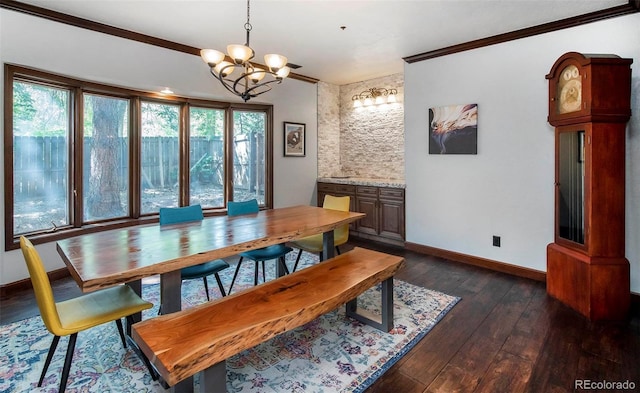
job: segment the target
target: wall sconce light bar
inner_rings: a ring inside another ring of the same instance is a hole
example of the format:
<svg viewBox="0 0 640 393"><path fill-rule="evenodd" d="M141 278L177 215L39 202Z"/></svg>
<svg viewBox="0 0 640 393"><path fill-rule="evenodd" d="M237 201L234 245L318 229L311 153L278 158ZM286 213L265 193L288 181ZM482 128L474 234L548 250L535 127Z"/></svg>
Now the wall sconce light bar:
<svg viewBox="0 0 640 393"><path fill-rule="evenodd" d="M365 106L376 105L388 103L393 103L397 102L396 96L397 94L397 89L375 88L371 88L351 97L355 108Z"/></svg>

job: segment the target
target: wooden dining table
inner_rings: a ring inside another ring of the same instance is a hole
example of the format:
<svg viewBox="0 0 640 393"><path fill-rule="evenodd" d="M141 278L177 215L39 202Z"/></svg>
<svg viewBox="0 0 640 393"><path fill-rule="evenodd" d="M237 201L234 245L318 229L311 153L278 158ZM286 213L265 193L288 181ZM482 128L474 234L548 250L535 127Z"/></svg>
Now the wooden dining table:
<svg viewBox="0 0 640 393"><path fill-rule="evenodd" d="M141 294L141 279L160 274L160 294L163 314L181 310L181 280L180 269L216 259L233 256L242 252L282 243L317 234L323 233L323 258L328 259L334 256L333 229L364 217L363 213L339 211L303 205L259 211L259 213L236 216L212 216L200 221L161 226L157 224L124 228L78 236L57 242L57 250L82 292L89 292L125 283L131 286L137 293Z"/></svg>

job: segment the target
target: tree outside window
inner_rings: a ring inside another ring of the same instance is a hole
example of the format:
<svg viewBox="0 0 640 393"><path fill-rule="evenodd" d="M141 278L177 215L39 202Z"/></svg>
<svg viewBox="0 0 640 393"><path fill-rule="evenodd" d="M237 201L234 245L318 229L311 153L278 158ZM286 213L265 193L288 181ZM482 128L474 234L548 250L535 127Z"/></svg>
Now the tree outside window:
<svg viewBox="0 0 640 393"><path fill-rule="evenodd" d="M84 217L86 221L90 221L128 216L129 164L128 144L129 128L129 100L89 94L84 94L84 109L83 140L84 144L83 175Z"/></svg>

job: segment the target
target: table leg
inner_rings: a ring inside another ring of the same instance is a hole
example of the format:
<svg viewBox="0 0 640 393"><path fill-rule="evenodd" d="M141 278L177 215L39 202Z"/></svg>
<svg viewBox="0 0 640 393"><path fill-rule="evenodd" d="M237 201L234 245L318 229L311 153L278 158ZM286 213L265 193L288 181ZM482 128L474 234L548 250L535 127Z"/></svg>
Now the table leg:
<svg viewBox="0 0 640 393"><path fill-rule="evenodd" d="M334 257L335 255L334 231L323 232L323 260L327 260Z"/></svg>
<svg viewBox="0 0 640 393"><path fill-rule="evenodd" d="M138 296L142 297L142 285L141 280L137 280L129 282L125 285L128 285ZM138 322L142 320L142 314L143 313L140 312L136 313L131 316L134 323ZM131 327L127 320L127 326L126 331L128 336L132 335L131 334Z"/></svg>
<svg viewBox="0 0 640 393"><path fill-rule="evenodd" d="M181 310L181 277L180 270L173 271L161 274L160 285L160 293L161 313L164 314L172 313Z"/></svg>

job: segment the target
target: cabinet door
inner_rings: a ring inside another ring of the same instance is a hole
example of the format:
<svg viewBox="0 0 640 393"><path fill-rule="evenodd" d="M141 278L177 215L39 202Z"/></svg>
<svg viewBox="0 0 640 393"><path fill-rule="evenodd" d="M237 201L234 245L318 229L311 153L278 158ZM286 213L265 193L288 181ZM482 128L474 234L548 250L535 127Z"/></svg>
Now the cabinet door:
<svg viewBox="0 0 640 393"><path fill-rule="evenodd" d="M378 235L378 224L379 220L377 206L377 196L362 196L358 195L356 198L356 211L367 214L366 216L357 221L357 231L361 233L374 235Z"/></svg>
<svg viewBox="0 0 640 393"><path fill-rule="evenodd" d="M404 227L405 229L404 219L405 215L404 202L400 200L383 199L381 196L380 201L380 235L389 238L400 240L404 240Z"/></svg>

